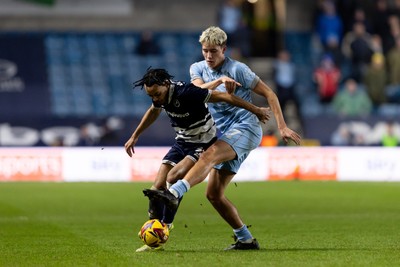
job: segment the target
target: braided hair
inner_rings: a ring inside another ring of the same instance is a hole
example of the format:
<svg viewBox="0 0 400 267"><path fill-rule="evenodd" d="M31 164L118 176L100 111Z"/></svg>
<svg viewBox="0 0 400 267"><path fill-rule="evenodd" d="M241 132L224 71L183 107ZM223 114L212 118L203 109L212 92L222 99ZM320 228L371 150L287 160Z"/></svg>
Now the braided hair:
<svg viewBox="0 0 400 267"><path fill-rule="evenodd" d="M144 76L139 80L134 82L133 85L134 88L139 87L139 85L142 89L143 87L144 86L150 87L156 84L158 85L162 85L166 82L169 84L174 77L167 72L167 70L163 69L154 69L150 67L149 67L146 72Z"/></svg>

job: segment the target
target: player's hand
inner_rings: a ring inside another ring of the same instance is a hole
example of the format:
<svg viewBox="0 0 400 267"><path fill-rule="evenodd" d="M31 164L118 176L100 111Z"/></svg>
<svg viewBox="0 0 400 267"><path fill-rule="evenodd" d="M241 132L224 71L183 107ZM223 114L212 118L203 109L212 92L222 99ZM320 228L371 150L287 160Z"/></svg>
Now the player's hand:
<svg viewBox="0 0 400 267"><path fill-rule="evenodd" d="M256 115L261 122L264 123L265 123L270 119L271 111L269 107L259 107L257 112Z"/></svg>
<svg viewBox="0 0 400 267"><path fill-rule="evenodd" d="M237 86L243 86L238 82L237 82L233 79L226 76L225 76L221 78L222 83L225 85L226 91L230 94L234 93Z"/></svg>
<svg viewBox="0 0 400 267"><path fill-rule="evenodd" d="M291 140L297 145L300 145L301 139L300 135L294 131L287 127L286 127L279 130L282 137L282 138L286 144Z"/></svg>
<svg viewBox="0 0 400 267"><path fill-rule="evenodd" d="M135 145L138 139L133 137L132 137L125 143L124 147L125 145L125 150L130 157L135 153L134 148Z"/></svg>

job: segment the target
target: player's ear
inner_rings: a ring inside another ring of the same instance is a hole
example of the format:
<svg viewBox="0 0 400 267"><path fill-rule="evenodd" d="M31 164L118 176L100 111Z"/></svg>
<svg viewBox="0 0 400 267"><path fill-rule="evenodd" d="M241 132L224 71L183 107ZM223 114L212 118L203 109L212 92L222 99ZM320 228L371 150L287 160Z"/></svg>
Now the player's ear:
<svg viewBox="0 0 400 267"><path fill-rule="evenodd" d="M227 48L227 46L226 45L222 45L222 52L225 53Z"/></svg>
<svg viewBox="0 0 400 267"><path fill-rule="evenodd" d="M163 83L163 85L167 87L168 89L170 86L171 82L169 80L165 80Z"/></svg>

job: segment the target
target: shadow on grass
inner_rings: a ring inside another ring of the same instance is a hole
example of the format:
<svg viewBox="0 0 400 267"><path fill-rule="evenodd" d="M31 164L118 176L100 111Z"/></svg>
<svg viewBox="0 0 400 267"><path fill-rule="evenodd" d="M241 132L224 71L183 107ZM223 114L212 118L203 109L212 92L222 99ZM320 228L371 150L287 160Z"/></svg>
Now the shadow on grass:
<svg viewBox="0 0 400 267"><path fill-rule="evenodd" d="M262 250L270 252L296 252L315 251L370 251L375 249L365 248L263 248Z"/></svg>
<svg viewBox="0 0 400 267"><path fill-rule="evenodd" d="M163 251L158 251L158 253L215 253L252 253L256 253L287 252L321 252L342 251L374 251L378 249L364 248L262 248L259 250L231 250L227 251L220 249L210 248L212 249L167 249Z"/></svg>

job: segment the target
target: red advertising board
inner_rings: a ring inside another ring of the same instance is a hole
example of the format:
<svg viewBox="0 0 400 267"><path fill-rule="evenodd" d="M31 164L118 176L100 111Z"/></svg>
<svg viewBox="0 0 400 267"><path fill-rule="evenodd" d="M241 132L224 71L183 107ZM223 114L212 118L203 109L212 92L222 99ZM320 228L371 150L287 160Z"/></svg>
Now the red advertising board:
<svg viewBox="0 0 400 267"><path fill-rule="evenodd" d="M131 166L131 181L154 181L157 174L163 158L168 151L169 147L140 147L135 149L135 153L132 158L130 166Z"/></svg>
<svg viewBox="0 0 400 267"><path fill-rule="evenodd" d="M275 149L270 152L269 163L270 161L269 180L297 180L337 180L337 166L338 162L337 157L337 150L335 149L307 148L297 149L287 149Z"/></svg>
<svg viewBox="0 0 400 267"><path fill-rule="evenodd" d="M62 181L62 159L61 150L51 148L47 149L45 148L41 149L35 148L7 149L0 149L0 181Z"/></svg>

